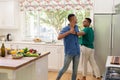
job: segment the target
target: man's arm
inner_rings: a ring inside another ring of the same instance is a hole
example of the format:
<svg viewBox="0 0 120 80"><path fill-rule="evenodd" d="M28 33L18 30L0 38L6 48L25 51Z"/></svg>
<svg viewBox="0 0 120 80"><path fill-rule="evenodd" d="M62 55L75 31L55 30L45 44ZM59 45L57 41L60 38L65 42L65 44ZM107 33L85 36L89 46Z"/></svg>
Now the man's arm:
<svg viewBox="0 0 120 80"><path fill-rule="evenodd" d="M70 34L70 31L68 31L62 34L59 34L58 36L58 40L59 40L63 38Z"/></svg>
<svg viewBox="0 0 120 80"><path fill-rule="evenodd" d="M81 32L77 32L75 33L79 36L81 36L85 35L85 32L84 31L79 31Z"/></svg>
<svg viewBox="0 0 120 80"><path fill-rule="evenodd" d="M78 36L82 36L86 34L85 33L84 31L79 31L77 24L75 28L76 33L74 33Z"/></svg>
<svg viewBox="0 0 120 80"><path fill-rule="evenodd" d="M70 30L62 34L59 34L58 36L58 40L62 39L68 35L71 34L75 34L74 28L71 28Z"/></svg>

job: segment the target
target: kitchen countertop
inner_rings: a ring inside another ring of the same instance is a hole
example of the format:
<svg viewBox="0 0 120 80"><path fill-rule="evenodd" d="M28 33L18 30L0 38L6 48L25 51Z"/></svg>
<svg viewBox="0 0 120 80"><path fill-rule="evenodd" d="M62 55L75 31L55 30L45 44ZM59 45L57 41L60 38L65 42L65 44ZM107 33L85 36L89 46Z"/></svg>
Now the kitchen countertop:
<svg viewBox="0 0 120 80"><path fill-rule="evenodd" d="M4 57L0 57L0 69L10 69L14 70L19 68L34 61L43 57L51 53L49 52L45 52L47 53L43 53L38 57L24 57L20 59L12 59L12 56L10 55L7 56L3 58Z"/></svg>
<svg viewBox="0 0 120 80"><path fill-rule="evenodd" d="M120 65L111 64L112 56L108 56L106 64L106 67L120 67Z"/></svg>
<svg viewBox="0 0 120 80"><path fill-rule="evenodd" d="M7 41L4 43L13 44L27 44L40 45L56 45L63 46L63 42L62 41L60 42L52 42L54 43L50 42L40 42L28 41Z"/></svg>

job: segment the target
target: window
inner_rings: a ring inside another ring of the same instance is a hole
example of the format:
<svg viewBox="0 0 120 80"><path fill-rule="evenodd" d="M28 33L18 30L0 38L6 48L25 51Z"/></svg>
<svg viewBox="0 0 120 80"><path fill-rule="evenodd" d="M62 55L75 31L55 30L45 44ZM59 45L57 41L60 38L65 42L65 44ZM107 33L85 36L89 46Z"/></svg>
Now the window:
<svg viewBox="0 0 120 80"><path fill-rule="evenodd" d="M43 41L52 41L57 40L57 36L59 32L64 26L68 25L68 21L67 18L68 14L73 13L76 15L78 21L77 26L78 24L80 30L82 27L82 22L85 17L90 17L91 13L91 10L93 9L86 8L88 9L80 8L80 5L72 5L72 3L71 3L67 5L67 4L63 6L63 5L56 6L56 4L53 4L51 9L51 5L46 5L48 6L42 5L42 6L47 9L42 9L38 8L38 10L34 10L37 8L32 9L27 2L27 6L25 4L25 8L28 7L30 7L28 10L24 10L24 21L25 19L24 24L25 22L24 26L25 26L23 30L22 29L23 33L24 39L29 40L33 40L35 38L39 38ZM70 7L72 8L69 8ZM55 8L57 9L54 9Z"/></svg>

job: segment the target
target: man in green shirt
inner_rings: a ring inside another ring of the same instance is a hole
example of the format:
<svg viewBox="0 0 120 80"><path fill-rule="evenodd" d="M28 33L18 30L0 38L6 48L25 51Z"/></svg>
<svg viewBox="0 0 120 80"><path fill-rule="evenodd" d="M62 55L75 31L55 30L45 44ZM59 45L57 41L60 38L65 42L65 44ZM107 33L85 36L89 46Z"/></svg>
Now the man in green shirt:
<svg viewBox="0 0 120 80"><path fill-rule="evenodd" d="M100 72L98 67L94 58L94 44L93 46L94 38L94 32L92 28L90 27L91 21L91 19L89 18L85 18L85 20L83 22L84 29L82 31L75 33L79 36L82 36L81 49L81 53L82 51L81 57L82 59L81 60L83 69L82 74L83 75L82 80L86 80L87 70L87 63L90 62L90 64L93 70L94 74L96 77L96 78L100 78Z"/></svg>

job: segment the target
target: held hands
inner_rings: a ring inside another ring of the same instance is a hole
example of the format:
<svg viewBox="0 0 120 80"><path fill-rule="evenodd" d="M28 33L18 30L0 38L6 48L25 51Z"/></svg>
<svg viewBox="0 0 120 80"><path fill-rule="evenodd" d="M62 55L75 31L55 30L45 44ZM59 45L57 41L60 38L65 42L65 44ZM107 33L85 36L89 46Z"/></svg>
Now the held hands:
<svg viewBox="0 0 120 80"><path fill-rule="evenodd" d="M72 34L76 34L76 33L74 29L74 27L71 27L70 31L68 31Z"/></svg>

